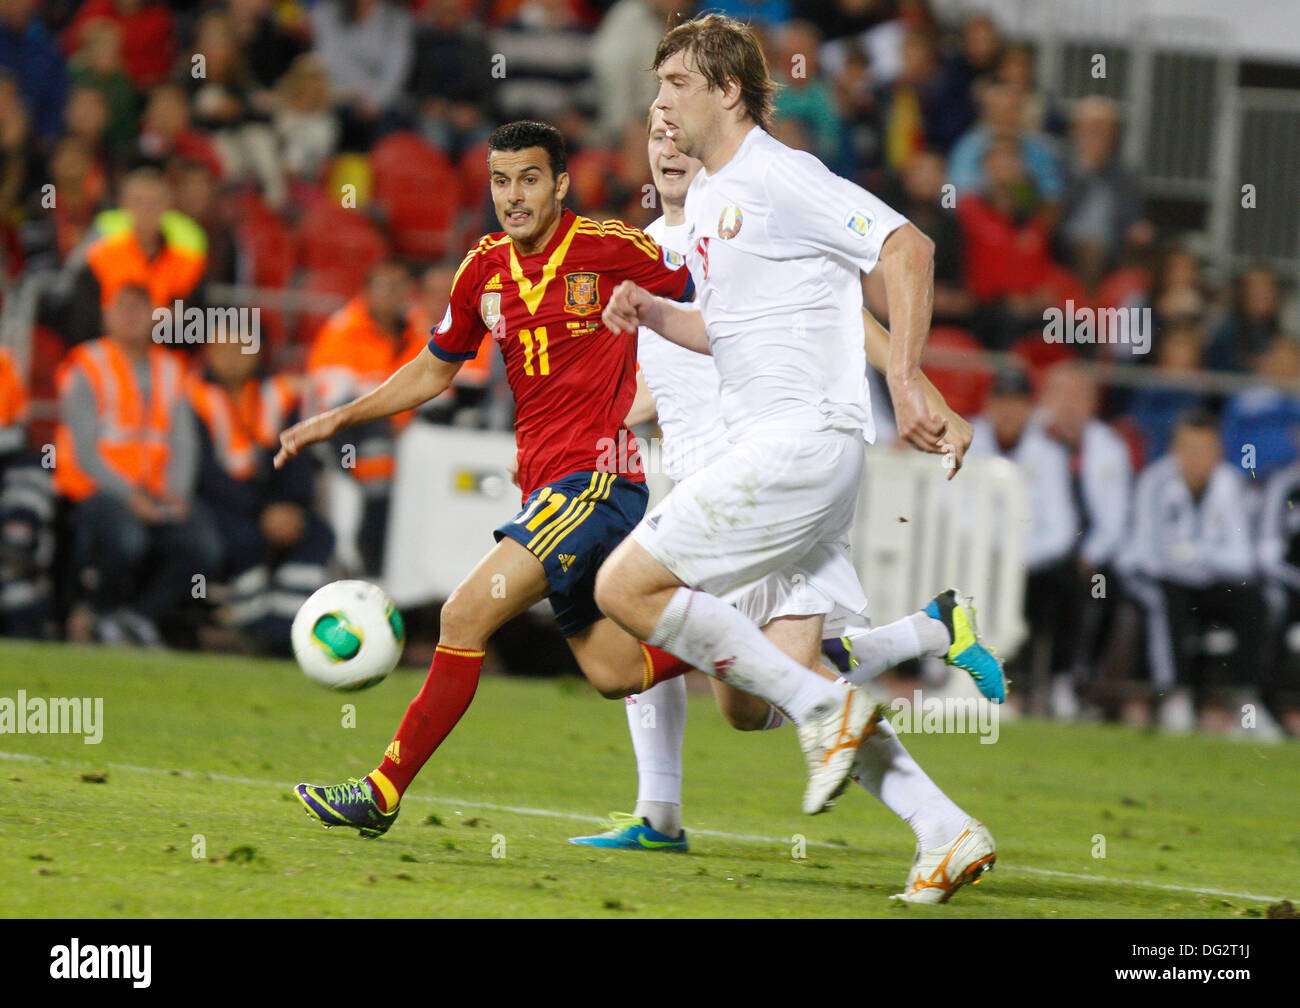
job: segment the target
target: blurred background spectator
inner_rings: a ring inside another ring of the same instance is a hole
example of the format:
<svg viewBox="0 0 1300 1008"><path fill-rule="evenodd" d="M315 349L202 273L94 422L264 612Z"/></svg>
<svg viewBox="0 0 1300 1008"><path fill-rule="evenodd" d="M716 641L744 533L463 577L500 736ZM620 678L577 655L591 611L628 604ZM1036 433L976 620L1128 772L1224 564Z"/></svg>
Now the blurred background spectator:
<svg viewBox="0 0 1300 1008"><path fill-rule="evenodd" d="M41 141L47 141L60 130L67 89L67 72L64 58L37 12L37 0L8 0L0 9L0 67L6 68L18 84L32 127L33 135Z"/></svg>
<svg viewBox="0 0 1300 1008"><path fill-rule="evenodd" d="M366 150L386 132L397 126L401 91L409 73L413 55L414 37L410 16L405 7L386 0L321 0L310 8L315 49L328 76L343 128L342 147L347 150Z"/></svg>

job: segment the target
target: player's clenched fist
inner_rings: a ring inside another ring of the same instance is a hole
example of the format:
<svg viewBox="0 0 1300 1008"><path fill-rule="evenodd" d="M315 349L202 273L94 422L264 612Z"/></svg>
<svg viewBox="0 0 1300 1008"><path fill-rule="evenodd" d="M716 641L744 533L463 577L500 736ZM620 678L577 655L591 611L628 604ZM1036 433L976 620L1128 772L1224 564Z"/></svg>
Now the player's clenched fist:
<svg viewBox="0 0 1300 1008"><path fill-rule="evenodd" d="M276 469L281 468L287 460L293 457L306 447L314 443L327 440L335 435L342 428L337 410L331 410L300 422L281 433L280 438L281 446L272 463Z"/></svg>
<svg viewBox="0 0 1300 1008"><path fill-rule="evenodd" d="M644 310L649 306L654 296L630 280L624 280L617 285L602 314L602 320L608 329L616 333L635 333L642 320Z"/></svg>

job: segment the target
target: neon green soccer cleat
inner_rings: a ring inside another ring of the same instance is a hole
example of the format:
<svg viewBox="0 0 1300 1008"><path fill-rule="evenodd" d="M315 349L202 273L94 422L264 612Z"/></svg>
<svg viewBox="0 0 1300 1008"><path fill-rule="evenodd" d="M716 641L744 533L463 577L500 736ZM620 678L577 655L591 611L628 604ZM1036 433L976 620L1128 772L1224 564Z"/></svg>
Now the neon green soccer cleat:
<svg viewBox="0 0 1300 1008"><path fill-rule="evenodd" d="M935 597L923 610L927 615L943 623L949 632L951 644L944 658L945 663L963 670L970 674L981 694L992 702L1000 704L1005 700L1006 684L1001 664L989 649L982 643L975 622L975 608L970 596L958 596L955 589L948 589Z"/></svg>
<svg viewBox="0 0 1300 1008"><path fill-rule="evenodd" d="M393 825L400 811L400 806L389 813L382 812L376 803L370 784L363 779L353 778L339 785L318 786L303 783L295 786L294 793L309 815L326 827L347 826L357 829L362 837L369 839L381 836Z"/></svg>

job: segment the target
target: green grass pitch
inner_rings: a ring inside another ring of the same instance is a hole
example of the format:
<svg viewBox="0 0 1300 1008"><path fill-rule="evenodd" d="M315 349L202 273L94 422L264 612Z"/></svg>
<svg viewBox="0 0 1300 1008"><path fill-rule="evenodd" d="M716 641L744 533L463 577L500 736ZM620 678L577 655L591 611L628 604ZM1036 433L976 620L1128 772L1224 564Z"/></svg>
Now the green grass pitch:
<svg viewBox="0 0 1300 1008"><path fill-rule="evenodd" d="M975 735L904 736L921 763L958 802L989 825L999 844L999 868L944 907L900 907L887 899L901 888L913 850L907 827L855 787L826 816L801 816L802 761L791 730L743 735L725 727L707 695L692 695L686 740L685 816L693 847L689 855L606 852L566 844L567 836L589 831L609 810L630 810L636 792L622 704L605 701L580 682L484 679L469 714L418 779L392 832L376 842L314 824L288 792L296 781L333 782L374 768L420 677L401 671L372 691L345 696L314 687L290 664L225 657L0 643L0 697L103 697L104 736L97 746L68 735L0 734L0 914L7 917L690 916L751 917L1263 917L1271 900L1300 897L1300 744L1262 746L1210 738L1166 738L1113 726L1004 723L997 744L981 745Z"/></svg>

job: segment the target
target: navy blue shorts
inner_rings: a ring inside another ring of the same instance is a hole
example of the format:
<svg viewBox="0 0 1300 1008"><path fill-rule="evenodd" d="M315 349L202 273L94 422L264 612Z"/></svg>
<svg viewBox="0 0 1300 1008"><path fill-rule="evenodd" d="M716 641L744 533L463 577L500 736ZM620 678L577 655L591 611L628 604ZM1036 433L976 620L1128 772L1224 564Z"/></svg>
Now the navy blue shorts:
<svg viewBox="0 0 1300 1008"><path fill-rule="evenodd" d="M596 574L604 560L642 518L648 504L648 491L644 483L635 483L617 474L582 470L538 488L528 498L520 514L494 531L496 541L509 536L541 560L551 592L550 602L561 631L566 638L581 632L603 616L593 599Z"/></svg>

